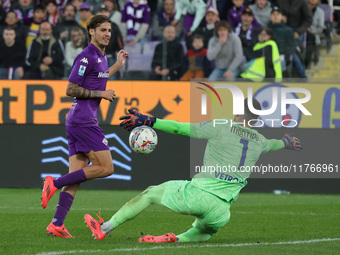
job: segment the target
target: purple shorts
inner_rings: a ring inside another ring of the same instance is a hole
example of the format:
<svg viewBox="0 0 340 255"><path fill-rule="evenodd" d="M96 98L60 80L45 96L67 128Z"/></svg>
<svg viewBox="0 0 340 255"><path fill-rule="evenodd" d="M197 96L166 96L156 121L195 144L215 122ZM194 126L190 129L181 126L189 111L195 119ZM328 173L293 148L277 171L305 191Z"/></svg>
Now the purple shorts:
<svg viewBox="0 0 340 255"><path fill-rule="evenodd" d="M66 134L68 139L69 153L69 157L70 157L81 152L90 152L91 150L96 151L109 150L108 142L104 135L104 133L100 127L98 126L80 127L76 127L66 126Z"/></svg>

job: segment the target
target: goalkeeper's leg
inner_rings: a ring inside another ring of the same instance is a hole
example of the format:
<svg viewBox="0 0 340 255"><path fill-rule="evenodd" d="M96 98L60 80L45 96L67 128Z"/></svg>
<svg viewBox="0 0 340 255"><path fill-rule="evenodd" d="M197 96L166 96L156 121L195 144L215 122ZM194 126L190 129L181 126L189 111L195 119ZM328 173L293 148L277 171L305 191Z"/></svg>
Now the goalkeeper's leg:
<svg viewBox="0 0 340 255"><path fill-rule="evenodd" d="M119 209L116 214L114 214L110 220L102 224L101 229L103 233L107 233L125 222L134 218L151 204L161 204L161 200L165 189L166 183L164 183L157 186L151 186L137 196L132 199Z"/></svg>
<svg viewBox="0 0 340 255"><path fill-rule="evenodd" d="M230 217L230 203L216 200L211 197L211 209L208 211L201 217L196 217L195 221L192 225L193 227L187 231L177 236L178 242L200 242L207 241L211 237L218 232L219 229L225 225L229 221ZM203 203L204 199L202 202Z"/></svg>

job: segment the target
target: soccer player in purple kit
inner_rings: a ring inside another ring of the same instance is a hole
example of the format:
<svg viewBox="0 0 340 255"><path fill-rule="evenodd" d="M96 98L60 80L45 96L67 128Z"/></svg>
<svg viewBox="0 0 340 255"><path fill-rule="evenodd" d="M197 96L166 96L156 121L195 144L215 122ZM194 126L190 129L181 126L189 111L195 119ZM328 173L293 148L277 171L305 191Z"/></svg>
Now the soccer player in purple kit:
<svg viewBox="0 0 340 255"><path fill-rule="evenodd" d="M87 32L89 44L75 59L72 67L66 92L67 96L75 97L67 117L66 124L66 133L68 138L69 154L69 173L56 179L50 176L45 178L42 194L42 207L46 208L49 200L58 189L62 189L59 196L59 201L52 221L47 228L47 232L59 237L69 238L71 235L64 226L64 220L73 202L74 197L79 187L80 183L96 178L102 178L113 174L114 168L112 158L107 141L102 130L98 125L97 115L97 111L102 98L111 102L115 99L116 95L112 89L106 90L106 84L108 79L124 65L125 59L129 56L128 52L122 50L117 53L117 60L115 64L109 68L106 60L105 47L109 44L111 33L111 21L106 16L100 15L96 15L87 23ZM88 165L90 161L93 165Z"/></svg>

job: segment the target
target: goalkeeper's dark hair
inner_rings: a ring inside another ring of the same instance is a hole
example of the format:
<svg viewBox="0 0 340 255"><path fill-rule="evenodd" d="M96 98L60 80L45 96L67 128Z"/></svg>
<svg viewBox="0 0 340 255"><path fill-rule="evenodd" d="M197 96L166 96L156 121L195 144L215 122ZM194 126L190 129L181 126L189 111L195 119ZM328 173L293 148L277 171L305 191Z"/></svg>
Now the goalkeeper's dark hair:
<svg viewBox="0 0 340 255"><path fill-rule="evenodd" d="M257 115L253 113L249 110L248 104L248 100L247 97L244 101L244 118L248 121L252 119L258 119L259 115ZM257 100L254 98L252 98L253 103L253 107L257 110L262 110L261 105L258 100Z"/></svg>

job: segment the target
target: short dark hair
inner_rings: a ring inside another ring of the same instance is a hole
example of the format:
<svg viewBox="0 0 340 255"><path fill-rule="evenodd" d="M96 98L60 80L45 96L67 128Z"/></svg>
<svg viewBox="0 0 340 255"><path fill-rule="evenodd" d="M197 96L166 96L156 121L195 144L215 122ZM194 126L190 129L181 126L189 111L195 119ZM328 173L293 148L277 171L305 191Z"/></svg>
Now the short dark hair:
<svg viewBox="0 0 340 255"><path fill-rule="evenodd" d="M44 13L45 11L45 9L40 5L38 5L34 7L34 12L35 12L39 10L43 11Z"/></svg>
<svg viewBox="0 0 340 255"><path fill-rule="evenodd" d="M110 23L111 27L112 26L111 21L109 18L103 15L96 15L92 17L87 24L87 32L88 42L91 42L91 36L89 30L91 29L95 29L102 24L106 22Z"/></svg>
<svg viewBox="0 0 340 255"><path fill-rule="evenodd" d="M214 29L214 33L218 38L218 32L219 28L223 27L227 29L229 33L232 31L231 25L227 22L228 21L223 20L219 22L218 22L215 27Z"/></svg>
<svg viewBox="0 0 340 255"><path fill-rule="evenodd" d="M9 31L14 31L15 33L15 29L12 27L7 26L3 29Z"/></svg>
<svg viewBox="0 0 340 255"><path fill-rule="evenodd" d="M71 3L67 3L64 7L63 9L63 13L64 13L67 7L70 6L73 8L75 15L77 12L77 10L75 6Z"/></svg>
<svg viewBox="0 0 340 255"><path fill-rule="evenodd" d="M264 31L270 38L271 40L275 41L275 39L272 29L268 27L264 27L266 28L261 28L258 32L259 34Z"/></svg>
<svg viewBox="0 0 340 255"><path fill-rule="evenodd" d="M204 41L204 36L200 34L195 34L194 33L193 40L198 39Z"/></svg>
<svg viewBox="0 0 340 255"><path fill-rule="evenodd" d="M244 101L244 119L246 119L248 121L254 119L258 119L259 115L257 115L253 113L249 110L248 104L248 100L247 97ZM261 103L260 105L259 101L254 98L252 98L253 102L253 107L257 110L262 110Z"/></svg>

